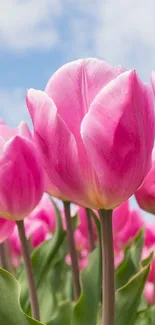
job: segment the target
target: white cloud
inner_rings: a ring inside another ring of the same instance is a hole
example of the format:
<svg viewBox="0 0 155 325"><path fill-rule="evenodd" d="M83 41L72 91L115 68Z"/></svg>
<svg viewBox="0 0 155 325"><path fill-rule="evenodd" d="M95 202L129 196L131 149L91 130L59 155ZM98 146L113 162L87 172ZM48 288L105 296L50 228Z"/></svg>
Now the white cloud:
<svg viewBox="0 0 155 325"><path fill-rule="evenodd" d="M6 89L0 89L0 119L1 119L8 124L12 126L16 126L21 122L19 121L23 120L31 124L29 115L28 110L25 103L25 98L26 92L22 89L10 89L12 90Z"/></svg>
<svg viewBox="0 0 155 325"><path fill-rule="evenodd" d="M103 0L90 1L86 0L85 1L79 0L76 6L76 12L79 15L73 23L72 36L76 41L76 46L74 47L76 56L82 56L85 54L102 57L113 64L121 64L128 68L136 67L142 76L148 79L150 71L154 68L155 70L155 41L154 37L155 23L155 1L151 0L147 1L143 0L119 0L116 1L110 0L101 1ZM70 4L74 7L74 0L69 0Z"/></svg>
<svg viewBox="0 0 155 325"><path fill-rule="evenodd" d="M1 45L14 50L23 50L27 49L32 48L46 49L54 46L58 40L58 34L56 29L54 25L55 19L61 15L61 0L0 0L0 39Z"/></svg>

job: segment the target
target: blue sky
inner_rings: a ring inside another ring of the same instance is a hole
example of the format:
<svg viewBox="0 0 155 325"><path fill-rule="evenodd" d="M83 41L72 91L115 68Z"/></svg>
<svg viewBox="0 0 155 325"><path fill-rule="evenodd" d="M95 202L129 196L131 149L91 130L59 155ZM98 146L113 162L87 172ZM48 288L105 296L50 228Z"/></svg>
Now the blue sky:
<svg viewBox="0 0 155 325"><path fill-rule="evenodd" d="M149 81L151 70L155 69L155 0L117 0L48 0L0 0L0 118L4 119L9 125L15 126L22 120L30 121L25 103L25 94L27 88L35 88L44 89L46 83L54 71L66 62L79 58L94 56L106 60L112 64L122 64L126 69L136 68L143 80Z"/></svg>

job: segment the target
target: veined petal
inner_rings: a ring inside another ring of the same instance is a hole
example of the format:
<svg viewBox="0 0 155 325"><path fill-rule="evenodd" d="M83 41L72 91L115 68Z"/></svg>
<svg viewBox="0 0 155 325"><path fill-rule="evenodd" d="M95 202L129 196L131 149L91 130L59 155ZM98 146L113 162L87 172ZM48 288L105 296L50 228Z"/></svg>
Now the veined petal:
<svg viewBox="0 0 155 325"><path fill-rule="evenodd" d="M151 166L151 153L154 141L154 128L155 130L153 95L151 89L146 85L141 82L134 71L129 71L122 74L112 81L102 90L101 90L92 103L89 111L85 116L82 122L81 129L81 134L87 153L95 171L98 176L104 199L104 208L113 208L130 197L141 184L144 178L148 172Z"/></svg>
<svg viewBox="0 0 155 325"><path fill-rule="evenodd" d="M85 114L88 112L90 105L99 91L113 79L118 75L123 72L123 68L119 67L113 67L106 62L93 58L86 59L82 59L71 62L63 66L52 76L47 85L45 91L54 102L57 108L59 114L67 125L72 134L74 134L75 138L79 140L80 134L80 128L81 122Z"/></svg>
<svg viewBox="0 0 155 325"><path fill-rule="evenodd" d="M82 178L80 172L77 147L75 139L73 135L68 128L66 124L62 119L57 112L57 108L51 98L44 92L30 89L27 94L27 104L33 121L35 133L35 138L42 157L43 164L46 172L51 183L51 188L47 190L53 195L57 196L56 193L53 193L53 184L59 190L62 195L61 199L67 199L68 197L74 201L75 201L77 195L82 197L84 187Z"/></svg>

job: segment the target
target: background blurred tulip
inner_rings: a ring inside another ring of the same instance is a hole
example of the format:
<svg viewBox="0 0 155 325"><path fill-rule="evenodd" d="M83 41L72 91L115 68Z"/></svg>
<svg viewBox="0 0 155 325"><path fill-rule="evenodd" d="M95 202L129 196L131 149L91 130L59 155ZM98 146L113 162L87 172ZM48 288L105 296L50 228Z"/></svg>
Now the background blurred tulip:
<svg viewBox="0 0 155 325"><path fill-rule="evenodd" d="M39 156L35 146L32 141L25 137L15 136L6 142L4 146L1 151L0 164L0 213L4 218L9 219L16 220L20 220L26 217L33 210L40 200L43 194L44 190L44 175L41 163L40 162Z"/></svg>
<svg viewBox="0 0 155 325"><path fill-rule="evenodd" d="M13 231L15 226L15 222L11 221L12 220L7 220L3 218L0 218L0 244L4 242L11 234Z"/></svg>
<svg viewBox="0 0 155 325"><path fill-rule="evenodd" d="M152 283L151 282L147 282L145 286L144 293L145 297L147 301L150 305L153 305L155 301L154 302L155 298L155 285Z"/></svg>

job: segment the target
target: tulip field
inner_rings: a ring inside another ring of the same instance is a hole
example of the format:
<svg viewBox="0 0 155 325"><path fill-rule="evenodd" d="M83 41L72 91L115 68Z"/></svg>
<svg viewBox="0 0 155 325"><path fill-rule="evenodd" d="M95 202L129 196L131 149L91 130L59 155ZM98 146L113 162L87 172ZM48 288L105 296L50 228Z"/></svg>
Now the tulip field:
<svg viewBox="0 0 155 325"><path fill-rule="evenodd" d="M150 84L142 82L135 70L128 71L120 66L114 67L104 61L93 58L86 58L68 63L58 69L48 81L44 91L31 88L27 90L25 102L32 121L32 129L23 121L14 129L0 119L0 268L0 325L151 325L155 325L155 221L149 224L143 217L144 211L155 215L155 151L154 147L155 127L154 99L155 93L155 73L152 71ZM132 195L138 203L134 209L131 204Z"/></svg>

